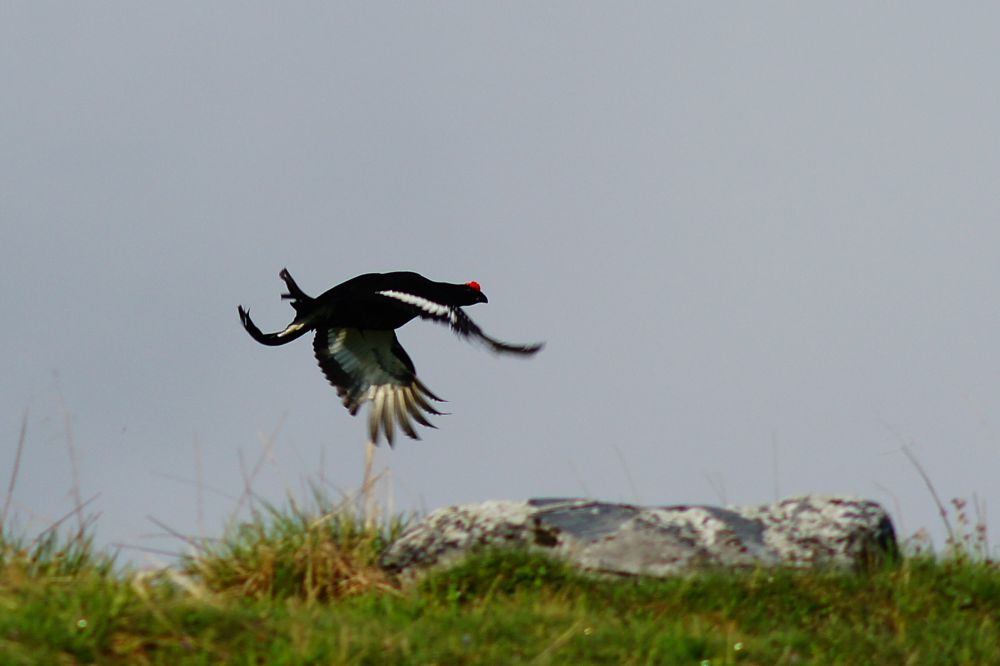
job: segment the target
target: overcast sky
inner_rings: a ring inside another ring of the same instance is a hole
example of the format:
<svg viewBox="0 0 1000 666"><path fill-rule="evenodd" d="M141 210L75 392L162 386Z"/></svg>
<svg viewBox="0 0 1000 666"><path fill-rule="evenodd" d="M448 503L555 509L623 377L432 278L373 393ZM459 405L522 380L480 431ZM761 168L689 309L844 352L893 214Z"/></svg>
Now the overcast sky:
<svg viewBox="0 0 1000 666"><path fill-rule="evenodd" d="M43 528L72 508L71 439L83 498L95 496L98 541L181 551L148 516L182 533L219 535L243 488L243 475L262 455L261 433L274 433L273 449L252 485L259 498L279 503L312 481L346 493L360 484L365 440L362 418L351 418L316 366L308 339L278 349L259 346L240 327L235 306L249 305L260 328L276 331L292 319L277 272L285 266L314 295L358 273L413 269L439 281L479 281L491 302L468 309L485 331L504 340L548 343L532 360L494 356L432 323L415 321L398 332L426 385L449 402L436 430L379 451L399 511L496 498L582 496L647 503L757 503L799 493L846 493L882 501L907 536L922 527L944 533L930 495L899 447L909 444L944 499L977 495L1000 520L1000 68L1000 7L907 3L897 12L869 3L447 3L3 3L0 9L0 373L0 485L6 487L24 412L28 427L13 508L25 529Z"/></svg>

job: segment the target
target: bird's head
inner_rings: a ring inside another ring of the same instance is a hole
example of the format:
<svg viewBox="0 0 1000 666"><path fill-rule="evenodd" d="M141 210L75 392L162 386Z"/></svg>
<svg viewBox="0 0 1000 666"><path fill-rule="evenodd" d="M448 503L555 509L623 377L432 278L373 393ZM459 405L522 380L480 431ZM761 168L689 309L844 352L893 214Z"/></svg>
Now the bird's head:
<svg viewBox="0 0 1000 666"><path fill-rule="evenodd" d="M488 299L482 291L479 283L475 281L471 281L462 285L463 293L463 298L468 302L464 302L463 305L471 305L477 303L487 303Z"/></svg>

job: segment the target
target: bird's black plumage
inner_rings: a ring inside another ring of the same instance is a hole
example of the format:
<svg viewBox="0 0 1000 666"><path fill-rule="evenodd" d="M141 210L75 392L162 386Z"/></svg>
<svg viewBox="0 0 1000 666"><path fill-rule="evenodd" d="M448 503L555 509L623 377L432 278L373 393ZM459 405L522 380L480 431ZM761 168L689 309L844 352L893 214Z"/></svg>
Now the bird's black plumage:
<svg viewBox="0 0 1000 666"><path fill-rule="evenodd" d="M300 289L287 270L279 272L289 291L281 297L290 300L297 316L283 331L264 334L251 320L248 309L238 306L241 322L251 337L261 344L274 346L286 344L311 331L315 331L313 348L321 369L353 416L366 401L373 403L368 419L369 438L376 444L381 433L392 447L396 425L409 437L419 439L411 419L424 426L433 427L426 414L440 415L428 400L442 401L417 378L414 365L393 331L417 317L446 323L460 336L480 342L495 352L530 355L538 351L542 344L519 345L502 342L487 335L465 314L461 307L488 302L477 283L456 284L432 281L414 272L369 273L359 276L333 287L314 299Z"/></svg>

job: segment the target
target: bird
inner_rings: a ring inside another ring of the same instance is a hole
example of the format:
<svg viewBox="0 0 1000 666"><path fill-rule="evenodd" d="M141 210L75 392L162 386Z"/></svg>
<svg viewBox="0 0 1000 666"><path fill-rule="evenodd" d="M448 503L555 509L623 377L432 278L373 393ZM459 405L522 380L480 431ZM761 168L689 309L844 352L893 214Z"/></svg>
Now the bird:
<svg viewBox="0 0 1000 666"><path fill-rule="evenodd" d="M297 284L286 268L278 273L288 289L281 297L291 302L296 317L282 331L264 334L251 319L249 309L237 306L242 326L256 342L269 346L284 345L314 330L313 350L321 370L353 417L367 401L371 403L367 424L370 444L377 445L381 435L392 448L396 426L411 439L420 439L412 420L425 427L437 428L428 419L429 415L444 415L429 401L444 402L417 377L414 364L396 337L395 330L417 317L446 324L459 336L482 344L494 352L522 356L535 355L544 343L526 344L506 343L489 336L464 312L463 307L489 301L476 280L458 284L433 281L417 273L408 271L363 274L335 286L315 298L307 295Z"/></svg>

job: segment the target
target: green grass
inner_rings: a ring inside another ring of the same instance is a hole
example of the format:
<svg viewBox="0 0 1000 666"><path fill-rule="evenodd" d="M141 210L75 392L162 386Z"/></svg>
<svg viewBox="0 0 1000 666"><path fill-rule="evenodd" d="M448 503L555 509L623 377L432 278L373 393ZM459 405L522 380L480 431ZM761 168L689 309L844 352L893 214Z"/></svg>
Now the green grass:
<svg viewBox="0 0 1000 666"><path fill-rule="evenodd" d="M1000 663L1000 569L987 560L954 554L944 558L910 557L869 572L762 570L741 573L713 572L668 580L591 578L553 560L518 552L485 552L405 588L374 566L380 550L403 527L403 520L368 526L351 512L318 504L312 511L267 509L217 543L205 547L173 569L146 573L115 565L109 556L94 552L87 536L57 537L54 532L33 543L6 536L0 541L0 663L7 664L218 664L983 664Z"/></svg>

